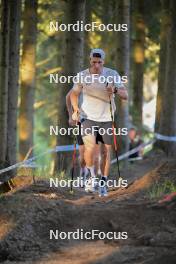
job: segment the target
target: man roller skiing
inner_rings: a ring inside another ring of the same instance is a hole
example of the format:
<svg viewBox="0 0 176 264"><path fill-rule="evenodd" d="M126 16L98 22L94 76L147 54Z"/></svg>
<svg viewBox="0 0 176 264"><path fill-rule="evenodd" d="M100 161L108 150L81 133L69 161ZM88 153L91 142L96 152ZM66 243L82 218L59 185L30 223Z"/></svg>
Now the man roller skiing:
<svg viewBox="0 0 176 264"><path fill-rule="evenodd" d="M70 95L71 103L74 111L73 115L73 119L78 119L79 114L84 120L82 123L82 128L83 138L85 149L84 155L86 166L90 172L91 176L89 182L91 187L95 180L95 170L94 166L93 155L95 150L96 140L96 136L98 132L102 136L103 141L106 151L106 159L105 159L101 177L101 181L99 189L99 196L107 196L107 189L106 184L110 169L110 156L112 144L112 120L111 113L109 105L111 99L112 112L113 116L116 109L114 99L115 93L122 99L127 100L128 94L126 89L121 82L119 74L114 70L104 67L105 52L101 49L92 49L90 55L90 66L88 69L84 70L78 74L78 82L75 82ZM78 99L81 92L83 97L81 106L79 107L78 103Z"/></svg>
<svg viewBox="0 0 176 264"><path fill-rule="evenodd" d="M94 189L92 185L92 189L87 183L87 185L85 184L89 173L88 169L87 169L84 157L84 150L85 152L84 143L80 132L77 136L77 142L79 146L79 152L80 172L79 180L80 184L80 187L85 187L85 190L89 192L92 192ZM103 142L102 136L98 134L97 133L96 139L96 143L94 153L94 159L95 173L97 176L100 170L101 172L103 166L106 155L105 148ZM66 105L69 117L69 124L70 126L74 126L77 124L76 123L72 118L72 107L71 103L70 96L72 90L71 90L67 93L66 98ZM80 94L78 99L78 103L79 107L81 106L82 102L82 94ZM81 122L83 121L80 116L78 123L79 129L81 129Z"/></svg>

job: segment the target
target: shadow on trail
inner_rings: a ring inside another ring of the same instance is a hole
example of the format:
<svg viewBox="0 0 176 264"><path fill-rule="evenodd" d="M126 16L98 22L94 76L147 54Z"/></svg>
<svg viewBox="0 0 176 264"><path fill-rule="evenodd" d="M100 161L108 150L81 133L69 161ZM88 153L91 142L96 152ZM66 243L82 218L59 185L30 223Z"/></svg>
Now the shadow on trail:
<svg viewBox="0 0 176 264"><path fill-rule="evenodd" d="M151 202L141 197L136 198L136 194L141 190L137 188L129 196L124 199L118 199L118 192L112 192L109 197L105 199L101 199L91 195L87 195L81 190L77 190L72 196L68 191L61 188L49 188L49 182L39 182L35 185L30 185L24 188L13 191L5 195L0 198L0 210L1 214L0 219L1 223L0 232L0 263L8 263L5 261L10 261L10 263L24 263L27 261L34 264L53 263L68 263L77 264L81 263L92 264L109 263L107 264L128 263L141 263L170 264L175 263L176 256L173 253L175 249L176 241L176 229L175 225L176 211L172 209L163 208L157 209L150 206ZM76 231L78 229L82 229L86 232L94 229L105 232L128 232L128 240L107 241L93 240L95 241L50 239L50 230L57 230L60 232ZM5 226L9 228L2 232ZM166 256L169 261L165 262ZM57 262L52 262L51 258Z"/></svg>

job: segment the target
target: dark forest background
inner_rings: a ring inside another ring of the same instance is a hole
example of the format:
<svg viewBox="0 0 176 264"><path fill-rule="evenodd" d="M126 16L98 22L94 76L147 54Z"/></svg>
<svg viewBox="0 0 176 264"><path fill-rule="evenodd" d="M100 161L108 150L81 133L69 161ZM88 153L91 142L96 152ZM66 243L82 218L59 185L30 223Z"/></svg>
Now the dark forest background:
<svg viewBox="0 0 176 264"><path fill-rule="evenodd" d="M0 168L4 168L17 162L39 154L50 148L61 145L73 144L73 137L57 136L49 136L49 125L56 125L63 127L68 127L68 116L66 111L65 96L71 87L71 84L53 84L49 83L50 74L68 75L76 73L89 65L89 49L98 47L104 49L107 55L106 60L106 66L114 68L122 75L128 75L127 87L129 94L129 102L118 102L117 126L122 127L135 126L145 140L151 138L155 132L168 136L176 136L176 0L146 0L112 0L108 1L92 0L69 0L65 1L57 0L13 0L2 0L0 5L1 13L0 58ZM128 32L74 32L49 31L50 21L68 24L81 20L88 23L95 21L106 24L111 23L123 23L128 24ZM163 150L169 156L176 156L176 142L170 142L157 140L154 147ZM42 166L54 167L59 169L61 156L56 157L49 155L44 156L39 161ZM123 138L122 153L128 149L127 140ZM66 169L66 157L62 169ZM146 122L147 117L151 118L147 126ZM7 172L15 175L16 171ZM143 111L148 104L148 110ZM156 103L156 115L155 112L155 101Z"/></svg>

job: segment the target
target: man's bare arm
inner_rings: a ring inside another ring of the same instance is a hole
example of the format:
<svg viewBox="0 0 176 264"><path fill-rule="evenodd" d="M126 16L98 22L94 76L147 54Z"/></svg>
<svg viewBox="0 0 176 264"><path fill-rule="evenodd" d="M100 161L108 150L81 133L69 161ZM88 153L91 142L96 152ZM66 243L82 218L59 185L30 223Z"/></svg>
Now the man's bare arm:
<svg viewBox="0 0 176 264"><path fill-rule="evenodd" d="M74 112L79 112L78 99L80 92L75 92L77 91L72 90L70 94L71 105L72 105Z"/></svg>
<svg viewBox="0 0 176 264"><path fill-rule="evenodd" d="M117 88L113 85L108 85L106 88L107 91L110 96L111 94L115 93L121 98L119 99L127 100L128 98L128 93L126 88L124 87Z"/></svg>
<svg viewBox="0 0 176 264"><path fill-rule="evenodd" d="M68 121L70 126L76 125L75 124L75 122L72 118L73 111L70 97L71 91L71 90L67 93L66 98L66 106L69 116L69 120Z"/></svg>
<svg viewBox="0 0 176 264"><path fill-rule="evenodd" d="M79 120L79 116L80 110L78 104L78 99L80 92L72 90L71 95L70 93L70 98L73 109L74 113L73 111L72 118L73 120L77 121Z"/></svg>
<svg viewBox="0 0 176 264"><path fill-rule="evenodd" d="M69 116L69 118L72 114L72 106L70 97L71 93L71 90L67 93L66 98L66 106Z"/></svg>
<svg viewBox="0 0 176 264"><path fill-rule="evenodd" d="M120 88L117 89L117 94L120 98L124 100L128 100L128 93L126 88L124 87Z"/></svg>

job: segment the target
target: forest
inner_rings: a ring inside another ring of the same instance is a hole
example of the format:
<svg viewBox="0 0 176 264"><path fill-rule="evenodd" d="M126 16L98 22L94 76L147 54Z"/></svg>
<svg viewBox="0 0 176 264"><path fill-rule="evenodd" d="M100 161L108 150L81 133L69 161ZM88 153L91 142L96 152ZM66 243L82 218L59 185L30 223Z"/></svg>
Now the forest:
<svg viewBox="0 0 176 264"><path fill-rule="evenodd" d="M119 103L117 122L119 127L129 127L134 124L142 135L154 136L153 132L170 137L175 136L176 132L175 87L175 60L174 56L175 42L174 0L171 9L168 1L122 1L93 1L25 1L1 1L1 68L0 97L1 101L0 108L0 146L0 160L2 169L26 158L43 152L47 149L60 145L73 144L73 137L55 137L49 135L49 126L54 125L68 127L68 115L66 110L65 97L72 85L71 80L64 84L64 79L59 77L74 75L84 68L88 67L88 59L91 48L98 47L104 49L107 55L105 65L117 69L120 75L128 79L127 87L129 94L129 103ZM162 149L170 156L175 155L176 149L176 141L165 141L158 138L155 146ZM52 162L59 163L58 159L50 156L44 156L42 167L45 163L49 167ZM144 105L156 101L149 113L144 113ZM99 25L110 25L111 32L100 27L101 31L96 30ZM69 30L68 25L76 24L74 33ZM146 126L146 115L153 115ZM88 24L88 31L82 31L83 27ZM117 26L116 30L112 32L113 25ZM120 151L127 150L128 146L124 147ZM16 174L15 170L9 173ZM67 25L66 29L62 25Z"/></svg>
<svg viewBox="0 0 176 264"><path fill-rule="evenodd" d="M176 21L176 1L171 0L24 0L0 0L0 7L0 174L0 208L2 212L0 234L0 263L27 263L26 261L33 263L72 263L119 263L164 263L175 264L176 258L174 254L176 234L175 218L176 176ZM75 155L76 144L74 135L63 132L70 129L68 109L66 103L66 96L73 87L74 79L77 74L90 66L90 51L95 48L102 49L105 53L105 67L117 70L128 93L128 100L121 100L115 95L116 112L114 123L119 133L116 138L117 150L114 142L111 161L110 177L115 178L119 172L129 181L129 187L116 190L110 190L108 198L102 201L91 194L84 194L82 188L70 193L68 189L49 187L49 177L64 179L78 176L80 167L78 150ZM92 242L50 241L47 230L56 229L58 222L64 231L79 227L75 217L80 214L80 224L88 230L98 227L98 222L102 222L101 230L127 230L131 241L102 243L99 239ZM140 158L134 158L127 153L132 150L128 133L123 136L124 127L128 131L135 129L137 139L142 147L138 149ZM143 258L139 253L139 244L143 253ZM25 220L31 215L30 224ZM63 246L63 252L60 256L59 251ZM74 176L69 172L74 169ZM30 205L32 209L28 215ZM139 227L137 225L139 215ZM117 220L118 211L120 215ZM41 226L36 225L40 222Z"/></svg>

